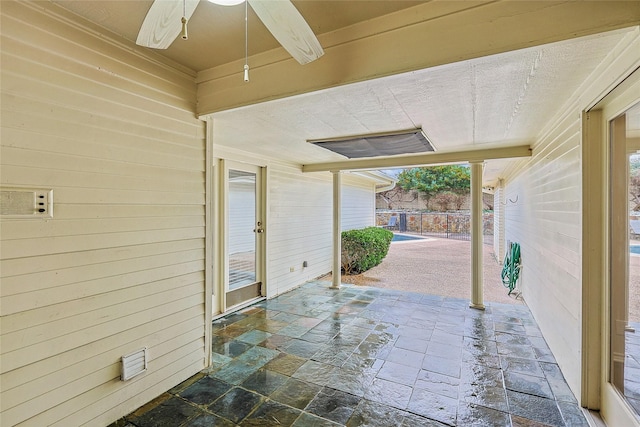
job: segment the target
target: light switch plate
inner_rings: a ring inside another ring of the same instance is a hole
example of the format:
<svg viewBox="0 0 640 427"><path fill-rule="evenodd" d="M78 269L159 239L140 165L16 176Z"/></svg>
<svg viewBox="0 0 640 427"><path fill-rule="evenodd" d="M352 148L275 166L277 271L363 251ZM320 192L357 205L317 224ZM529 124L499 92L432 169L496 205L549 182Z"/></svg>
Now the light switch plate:
<svg viewBox="0 0 640 427"><path fill-rule="evenodd" d="M0 187L0 217L5 218L22 219L53 218L53 189L33 188L11 187Z"/></svg>

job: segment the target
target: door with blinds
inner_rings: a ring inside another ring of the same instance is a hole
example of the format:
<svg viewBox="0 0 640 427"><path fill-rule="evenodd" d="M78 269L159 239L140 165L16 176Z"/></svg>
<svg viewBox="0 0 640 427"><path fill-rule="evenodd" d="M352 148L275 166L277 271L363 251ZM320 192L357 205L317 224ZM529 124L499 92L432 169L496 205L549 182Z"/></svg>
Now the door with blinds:
<svg viewBox="0 0 640 427"><path fill-rule="evenodd" d="M224 170L225 176L225 205L224 209L225 257L225 311L252 301L263 296L263 252L265 229L263 214L263 207L262 168L251 165L226 162Z"/></svg>

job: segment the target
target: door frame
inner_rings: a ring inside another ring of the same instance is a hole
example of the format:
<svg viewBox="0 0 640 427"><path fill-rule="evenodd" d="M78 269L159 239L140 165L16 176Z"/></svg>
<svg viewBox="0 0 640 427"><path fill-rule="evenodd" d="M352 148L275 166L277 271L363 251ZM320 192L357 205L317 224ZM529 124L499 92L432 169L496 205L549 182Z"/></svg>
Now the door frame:
<svg viewBox="0 0 640 427"><path fill-rule="evenodd" d="M611 194L610 173L610 122L640 101L640 70L636 70L591 108L583 114L583 242L582 274L583 278L583 366L581 404L589 408L600 410L602 417L609 425L640 426L634 411L622 396L610 383L611 350L610 317L610 230L609 225L611 220L609 195Z"/></svg>
<svg viewBox="0 0 640 427"><path fill-rule="evenodd" d="M214 246L214 282L212 288L212 313L214 317L231 312L227 306L228 276L229 272L228 261L229 244L228 221L229 192L228 183L228 176L229 170L235 170L255 172L257 180L256 185L256 214L262 221L264 232L257 235L256 244L256 278L261 284L261 294L258 298L249 300L230 309L235 310L251 304L267 295L266 253L268 228L267 223L267 166L221 158L214 161L215 177L215 202L212 207L215 226L213 227L216 235Z"/></svg>

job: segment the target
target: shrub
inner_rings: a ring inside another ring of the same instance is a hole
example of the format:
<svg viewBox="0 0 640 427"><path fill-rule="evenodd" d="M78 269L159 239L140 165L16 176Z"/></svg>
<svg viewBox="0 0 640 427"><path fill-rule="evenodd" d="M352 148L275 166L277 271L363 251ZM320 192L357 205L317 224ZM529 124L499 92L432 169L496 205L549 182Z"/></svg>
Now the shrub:
<svg viewBox="0 0 640 427"><path fill-rule="evenodd" d="M387 254L393 235L391 231L382 228L374 227L368 227L368 228L352 230L342 232L341 237L342 252L341 255L341 264L343 273L348 275L353 274L359 274L372 268L379 264Z"/></svg>

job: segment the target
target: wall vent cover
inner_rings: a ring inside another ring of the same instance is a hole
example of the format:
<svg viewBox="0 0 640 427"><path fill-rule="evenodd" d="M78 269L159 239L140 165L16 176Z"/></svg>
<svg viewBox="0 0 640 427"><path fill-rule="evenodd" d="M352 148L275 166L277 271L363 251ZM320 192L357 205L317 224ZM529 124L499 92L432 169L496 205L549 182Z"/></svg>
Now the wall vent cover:
<svg viewBox="0 0 640 427"><path fill-rule="evenodd" d="M421 129L412 129L410 130L389 133L362 135L338 138L314 140L309 140L310 143L342 155L348 158L355 158L374 157L431 152L436 151Z"/></svg>
<svg viewBox="0 0 640 427"><path fill-rule="evenodd" d="M147 369L148 354L148 350L145 346L145 348L138 350L127 355L122 356L121 375L121 380L126 381L146 371Z"/></svg>

